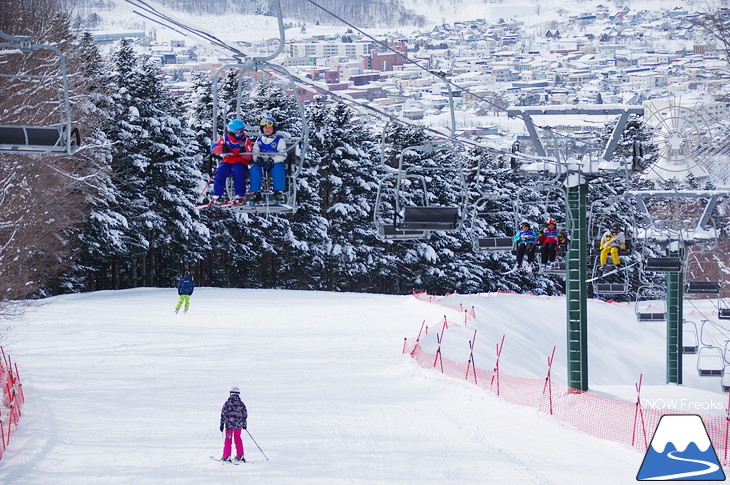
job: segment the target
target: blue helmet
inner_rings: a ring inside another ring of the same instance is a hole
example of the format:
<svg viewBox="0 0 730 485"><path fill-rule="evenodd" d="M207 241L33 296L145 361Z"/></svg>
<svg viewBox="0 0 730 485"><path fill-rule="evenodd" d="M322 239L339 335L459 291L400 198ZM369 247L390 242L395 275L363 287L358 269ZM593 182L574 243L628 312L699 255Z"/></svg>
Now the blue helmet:
<svg viewBox="0 0 730 485"><path fill-rule="evenodd" d="M245 129L245 124L242 120L238 119L232 119L227 125L227 130L230 132L237 132Z"/></svg>

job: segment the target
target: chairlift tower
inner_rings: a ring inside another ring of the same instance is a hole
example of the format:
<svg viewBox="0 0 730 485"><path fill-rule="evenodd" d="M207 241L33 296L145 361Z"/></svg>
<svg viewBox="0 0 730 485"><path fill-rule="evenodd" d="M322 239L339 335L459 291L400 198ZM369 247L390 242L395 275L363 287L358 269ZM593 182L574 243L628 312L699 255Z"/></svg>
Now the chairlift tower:
<svg viewBox="0 0 730 485"><path fill-rule="evenodd" d="M587 217L587 202L588 180L597 177L621 174L627 176L630 169L622 161L617 168L615 163L610 160L631 114L643 115L645 109L640 106L616 105L594 105L580 104L531 107L512 107L507 110L509 116L523 119L537 154L541 157L550 157L543 143L533 120L532 116L583 115L619 116L616 126L597 160L560 159L560 155L556 150L554 167L555 175L566 187L566 225L570 238L566 259L567 344L567 353L568 383L569 387L583 391L588 391L587 295L587 287L586 283L588 244Z"/></svg>

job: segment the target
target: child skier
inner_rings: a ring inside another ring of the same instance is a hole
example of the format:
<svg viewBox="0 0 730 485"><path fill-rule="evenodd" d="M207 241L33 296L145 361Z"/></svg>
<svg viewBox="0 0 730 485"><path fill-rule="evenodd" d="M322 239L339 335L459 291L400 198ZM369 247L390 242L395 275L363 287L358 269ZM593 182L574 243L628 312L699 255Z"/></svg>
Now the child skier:
<svg viewBox="0 0 730 485"><path fill-rule="evenodd" d="M220 427L220 431L225 433L224 447L222 461L231 461L232 443L235 442L236 452L235 460L245 462L243 443L241 439L241 430L247 428L247 410L245 405L240 398L240 391L238 387L234 386L230 389L230 394L228 399L224 404L221 412Z"/></svg>
<svg viewBox="0 0 730 485"><path fill-rule="evenodd" d="M235 196L231 203L244 203L246 192L246 178L248 170L248 163L251 159L252 144L246 135L244 122L235 118L228 123L224 136L210 146L211 153L224 156L215 174L213 196L213 205L219 205L225 202L224 192L227 177L232 175L235 192Z"/></svg>
<svg viewBox="0 0 730 485"><path fill-rule="evenodd" d="M286 201L283 193L286 184L285 177L286 141L280 136L275 134L277 127L276 119L269 117L265 117L260 122L261 135L257 139L253 147L254 164L250 168L250 187L251 191L248 201L249 205L254 205L262 201L262 197L260 193L264 170L270 171L276 204L282 204Z"/></svg>
<svg viewBox="0 0 730 485"><path fill-rule="evenodd" d="M546 221L546 227L540 230L538 238L538 243L542 244L541 253L541 271L544 271L550 264L551 268L554 265L557 254L557 249L558 245L566 243L567 239L563 233L557 229L556 221L551 218Z"/></svg>
<svg viewBox="0 0 730 485"><path fill-rule="evenodd" d="M184 303L184 313L187 313L190 305L190 297L193 293L195 285L193 279L188 275L184 275L180 280L177 287L178 291L179 299L177 304L175 308L175 313L177 314Z"/></svg>
<svg viewBox="0 0 730 485"><path fill-rule="evenodd" d="M528 272L532 272L532 263L534 263L535 255L534 253L537 240L537 235L530 225L527 221L523 221L520 225L520 230L514 237L514 242L516 245L517 251L516 256L517 260L515 269L523 268ZM526 254L527 256L527 264L523 265L523 261Z"/></svg>

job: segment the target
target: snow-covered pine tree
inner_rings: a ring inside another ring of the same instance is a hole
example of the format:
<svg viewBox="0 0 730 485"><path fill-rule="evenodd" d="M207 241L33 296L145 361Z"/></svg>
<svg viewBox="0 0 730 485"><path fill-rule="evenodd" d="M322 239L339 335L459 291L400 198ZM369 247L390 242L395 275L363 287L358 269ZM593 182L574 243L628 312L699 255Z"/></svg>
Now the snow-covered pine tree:
<svg viewBox="0 0 730 485"><path fill-rule="evenodd" d="M84 136L84 144L98 147L83 153L84 157L92 157L97 161L98 169L94 177L86 181L87 192L86 201L88 212L86 222L78 235L80 246L76 261L73 267L64 277L73 290L90 290L118 288L118 281L113 280L116 274L114 269L118 261L126 259L128 249L124 235L127 229L127 220L118 210L119 190L114 181L111 165L111 146L105 131L113 118L114 108L110 90L106 81L108 77L99 52L90 34L84 33L78 41L78 52L74 58L80 63L79 70L86 89L86 93L78 92L76 99L86 99L83 115L86 127L81 129Z"/></svg>
<svg viewBox="0 0 730 485"><path fill-rule="evenodd" d="M375 144L372 130L356 118L352 110L342 103L328 105L320 104L310 110L311 123L314 128L312 139L312 154L318 161L316 198L319 203L319 214L325 221L326 237L315 243L322 266L320 286L324 289L342 291L377 291L381 284L376 276L384 254L384 246L377 241L372 220L372 210L377 188L377 166L379 162L379 144Z"/></svg>
<svg viewBox="0 0 730 485"><path fill-rule="evenodd" d="M192 202L202 177L192 157L198 150L193 134L185 124L181 102L164 85L159 71L148 60L137 60L129 43L122 41L112 58L112 77L117 88L116 98L118 107L112 133L117 143L113 166L123 198L122 202L131 232L131 254L136 260L128 260L128 285L170 285L184 265L200 260L207 244L206 231L196 220Z"/></svg>

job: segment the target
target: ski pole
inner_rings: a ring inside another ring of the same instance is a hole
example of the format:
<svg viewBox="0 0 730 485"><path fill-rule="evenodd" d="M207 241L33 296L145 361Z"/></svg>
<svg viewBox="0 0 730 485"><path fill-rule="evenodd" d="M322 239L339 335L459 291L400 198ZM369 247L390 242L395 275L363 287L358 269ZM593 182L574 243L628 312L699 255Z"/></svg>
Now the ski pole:
<svg viewBox="0 0 730 485"><path fill-rule="evenodd" d="M215 176L211 175L208 181L205 185L203 189L197 197L195 202L197 203L201 198L209 186L214 177Z"/></svg>
<svg viewBox="0 0 730 485"><path fill-rule="evenodd" d="M266 459L268 461L269 461L268 457L265 454L261 448L248 430L246 429L247 432L249 436L256 445L262 454Z"/></svg>

